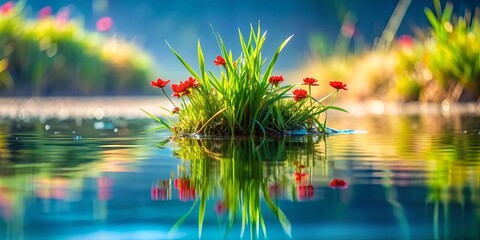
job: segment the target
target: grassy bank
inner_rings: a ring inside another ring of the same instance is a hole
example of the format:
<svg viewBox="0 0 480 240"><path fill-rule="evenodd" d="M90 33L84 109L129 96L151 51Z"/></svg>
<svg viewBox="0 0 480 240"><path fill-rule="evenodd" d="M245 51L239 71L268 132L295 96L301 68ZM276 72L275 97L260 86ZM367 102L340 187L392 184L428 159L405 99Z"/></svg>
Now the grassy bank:
<svg viewBox="0 0 480 240"><path fill-rule="evenodd" d="M68 12L60 11L54 15L49 12L40 12L38 19L29 19L25 17L22 2L15 5L10 1L2 5L2 11L0 15L0 75L0 90L3 95L90 95L113 94L113 95L143 93L148 92L148 80L151 76L152 63L151 59L147 54L134 44L121 39L109 36L103 32L87 32L79 21L68 18Z"/></svg>
<svg viewBox="0 0 480 240"><path fill-rule="evenodd" d="M425 9L425 15L432 26L428 29L417 29L415 36L402 35L391 41L387 49L378 44L357 54L339 55L332 55L328 57L314 57L301 68L288 74L288 79L295 79L304 75L309 75L315 77L321 82L336 80L348 83L352 90L344 99L348 98L353 101L377 99L387 101L416 101L439 102L446 100L452 102L471 102L480 101L480 31L480 14L478 10L473 13L467 10L463 15L453 16L453 7L451 3L441 6L439 1L434 1L434 9ZM320 96L325 93L320 89L314 93L314 96ZM355 31L353 26L352 34L347 37L353 37ZM381 37L378 42L383 42Z"/></svg>

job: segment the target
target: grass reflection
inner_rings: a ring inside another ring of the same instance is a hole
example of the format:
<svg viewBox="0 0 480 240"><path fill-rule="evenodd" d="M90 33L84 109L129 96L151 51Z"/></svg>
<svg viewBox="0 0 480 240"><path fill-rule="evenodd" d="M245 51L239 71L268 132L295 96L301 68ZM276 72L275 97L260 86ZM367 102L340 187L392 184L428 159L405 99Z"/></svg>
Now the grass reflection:
<svg viewBox="0 0 480 240"><path fill-rule="evenodd" d="M371 158L371 162L356 162L363 168L371 168L375 171L381 172L382 180L386 193L386 199L394 207L397 220L405 230L403 232L410 233L413 226L405 221L409 218L408 210L413 207L398 199L396 194L399 189L420 187L426 186L425 205L425 212L432 224L431 238L438 239L444 239L469 238L480 234L479 229L472 226L478 226L480 219L480 145L478 140L480 135L479 115L450 113L444 111L440 115L400 115L362 118L356 125L363 125L365 129L373 129L374 132L381 128L381 135L372 134L358 135L352 137L348 145L332 143L335 155L342 155L345 148L358 153L367 148ZM357 183L365 179L357 178Z"/></svg>
<svg viewBox="0 0 480 240"><path fill-rule="evenodd" d="M314 171L325 177L329 176L328 164L326 163L323 137L305 136L296 138L290 137L275 139L270 139L259 142L252 139L235 140L231 139L196 139L182 138L174 140L179 147L174 151L174 155L184 161L178 167L177 177L173 179L174 187L178 190L180 201L194 200L191 208L186 215L179 219L171 230L175 232L198 205L198 234L201 238L203 224L208 200L214 199L215 203L214 208L219 224L225 227L225 238L238 223L241 227L240 238L248 231L250 238L267 237L267 231L262 208L266 206L279 221L286 235L291 236L292 227L288 218L277 205L279 199L284 199L294 201L306 201L313 197L315 189L311 178Z"/></svg>
<svg viewBox="0 0 480 240"><path fill-rule="evenodd" d="M131 163L142 158L145 154L139 146L145 140L132 138L132 130L143 126L143 122L125 124L118 119L110 123L118 128L116 132L111 129L95 129L91 120L80 121L70 120L47 120L43 123L36 121L29 122L13 121L0 121L0 218L6 225L0 224L0 239L24 239L24 229L32 220L32 215L28 211L36 211L52 213L58 212L68 212L65 203L71 204L85 200L85 192L90 192L93 202L92 219L99 220L105 220L108 215L108 208L106 202L110 200L112 188L115 179L111 178L108 173L117 172L134 171ZM42 202L40 209L35 209L31 207L37 200Z"/></svg>

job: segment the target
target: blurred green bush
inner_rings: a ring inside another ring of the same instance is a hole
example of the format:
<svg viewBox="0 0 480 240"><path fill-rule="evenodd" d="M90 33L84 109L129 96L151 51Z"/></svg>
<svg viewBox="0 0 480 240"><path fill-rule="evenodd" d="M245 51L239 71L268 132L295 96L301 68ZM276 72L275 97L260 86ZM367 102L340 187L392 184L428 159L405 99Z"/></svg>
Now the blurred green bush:
<svg viewBox="0 0 480 240"><path fill-rule="evenodd" d="M8 2L3 5L0 15L0 64L0 94L13 96L20 95L31 96L48 95L116 95L145 93L150 91L148 81L152 76L152 60L148 55L135 45L124 40L107 36L99 32L87 32L78 21L59 18L50 15L34 20L27 19L23 13L23 7L20 3L10 8L4 6L12 2Z"/></svg>
<svg viewBox="0 0 480 240"><path fill-rule="evenodd" d="M336 80L345 82L349 84L349 94L345 96L351 100L362 100L377 99L389 101L417 101L440 102L445 100L455 102L480 102L480 12L479 8L474 14L467 10L463 16L453 16L453 4L447 3L443 9L438 0L434 0L435 10L426 9L425 13L431 25L429 29L417 29L416 37L403 35L392 41L388 51L379 51L375 48L371 49L364 49L361 53L346 55L334 55L314 60L297 71L291 74L293 78L297 78L299 74L312 76L324 82ZM320 91L314 95L319 97L325 93Z"/></svg>

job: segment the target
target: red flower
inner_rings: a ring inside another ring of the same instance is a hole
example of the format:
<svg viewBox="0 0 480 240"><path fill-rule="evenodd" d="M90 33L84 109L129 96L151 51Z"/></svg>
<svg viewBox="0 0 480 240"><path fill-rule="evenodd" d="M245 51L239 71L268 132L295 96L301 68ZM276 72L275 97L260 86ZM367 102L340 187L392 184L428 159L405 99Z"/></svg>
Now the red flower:
<svg viewBox="0 0 480 240"><path fill-rule="evenodd" d="M337 81L331 81L329 85L338 90L342 89L345 90L349 90L346 88L346 84L341 83L343 82Z"/></svg>
<svg viewBox="0 0 480 240"><path fill-rule="evenodd" d="M171 95L174 97L180 98L187 95L191 93L189 90L187 90L183 91L175 92ZM174 85L175 85L177 84L172 84L172 90L174 89Z"/></svg>
<svg viewBox="0 0 480 240"><path fill-rule="evenodd" d="M222 56L217 56L215 60L213 61L216 66L224 66L226 65L226 61L225 60Z"/></svg>
<svg viewBox="0 0 480 240"><path fill-rule="evenodd" d="M189 86L192 87L196 87L200 84L199 83L195 78L191 77L189 77L189 79L185 82L187 83L188 81Z"/></svg>
<svg viewBox="0 0 480 240"><path fill-rule="evenodd" d="M180 110L180 108L178 107L174 107L174 109L170 112L173 114L177 114Z"/></svg>
<svg viewBox="0 0 480 240"><path fill-rule="evenodd" d="M38 15L38 19L44 19L50 17L52 13L52 8L50 6L47 6L43 7L43 8L39 10Z"/></svg>
<svg viewBox="0 0 480 240"><path fill-rule="evenodd" d="M172 96L179 98L180 98L191 93L190 90L190 88L195 87L197 87L199 84L197 80L195 78L191 77L189 79L184 82L180 82L180 84L172 84L172 91L174 92Z"/></svg>
<svg viewBox="0 0 480 240"><path fill-rule="evenodd" d="M304 82L303 85L318 86L317 82L318 82L317 80L313 78L307 77L308 78L304 78L303 81Z"/></svg>
<svg viewBox="0 0 480 240"><path fill-rule="evenodd" d="M341 179L335 178L331 180L329 185L330 185L331 188L338 188L343 189L348 187L348 183L345 180Z"/></svg>
<svg viewBox="0 0 480 240"><path fill-rule="evenodd" d="M165 81L159 78L158 77L157 81L151 81L151 85L154 87L163 88L171 81L169 80Z"/></svg>
<svg viewBox="0 0 480 240"><path fill-rule="evenodd" d="M11 1L9 1L0 6L0 14L5 15L10 13L14 7L16 5Z"/></svg>
<svg viewBox="0 0 480 240"><path fill-rule="evenodd" d="M108 17L103 17L99 19L96 24L96 29L101 32L105 32L111 29L113 22L112 18Z"/></svg>
<svg viewBox="0 0 480 240"><path fill-rule="evenodd" d="M284 79L283 76L272 76L269 78L269 82L273 85L276 86L280 83L283 82Z"/></svg>
<svg viewBox="0 0 480 240"><path fill-rule="evenodd" d="M308 95L306 90L301 89L297 89L292 92L294 95L294 97L293 97L295 101L299 101L305 98L307 98Z"/></svg>

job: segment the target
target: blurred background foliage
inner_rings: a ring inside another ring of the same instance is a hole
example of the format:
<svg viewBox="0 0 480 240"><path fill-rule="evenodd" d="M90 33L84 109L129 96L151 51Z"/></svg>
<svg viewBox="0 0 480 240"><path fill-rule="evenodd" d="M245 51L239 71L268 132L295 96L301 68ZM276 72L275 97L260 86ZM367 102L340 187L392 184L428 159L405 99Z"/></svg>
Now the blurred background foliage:
<svg viewBox="0 0 480 240"><path fill-rule="evenodd" d="M107 32L111 26L112 22L104 19L97 23L97 32L90 32L85 30L80 20L70 18L68 8L62 8L53 16L49 5L39 11L37 19L33 20L26 17L24 9L25 2L7 2L2 5L0 16L0 71L0 89L4 89L3 95L48 96L79 95L119 95L144 93L148 90L146 82L152 77L152 61L149 55L134 44L118 37L110 36Z"/></svg>
<svg viewBox="0 0 480 240"><path fill-rule="evenodd" d="M411 34L397 34L398 28L412 1L406 0L398 3L382 34L371 47L365 47L357 52L350 51L348 43L356 41L357 29L355 25L355 20L350 17L345 19L335 45L334 51L330 53L323 47L325 43L316 39L311 42L313 51L313 60L302 68L293 72L292 76L306 73L316 77L323 82L338 80L349 83L351 92L348 96L353 100L363 100L378 99L384 101L422 101L439 102L444 101L463 102L480 101L480 91L479 87L480 79L480 46L478 42L480 31L480 12L478 7L471 9L466 8L463 13L454 16L454 4L450 2L442 2L438 0L434 0L431 8L426 7L424 17L429 21L429 26L421 28L415 27ZM320 89L315 95L320 96L325 93Z"/></svg>
<svg viewBox="0 0 480 240"><path fill-rule="evenodd" d="M135 2L124 0L91 0L76 2L70 0L16 1L14 11L0 14L0 38L2 49L0 63L0 95L103 95L152 94L147 82L157 76L175 81L187 79L188 75L163 41L168 40L188 62L196 62L196 40L201 39L206 59L214 59L219 53L211 26L224 37L224 41L234 54L239 52L236 28L245 29L251 24L260 21L272 40L265 50L269 54L287 35L296 34L278 61L274 74L286 76L286 81L297 82L306 77L315 77L326 86L332 80L345 81L349 86L349 93L339 99L352 101L378 99L384 101L478 101L480 94L479 25L478 0L447 1L443 0L421 1L404 0L396 1L367 0L363 1L347 0L342 1L314 0L291 1L284 0L273 3L265 0L234 1L229 6L213 1L186 1L147 0ZM98 23L105 15L112 21L107 29L99 29ZM40 19L40 12L46 6L51 6L51 16ZM316 95L324 95L327 88L318 88ZM59 22L65 14L68 20L59 28Z"/></svg>

